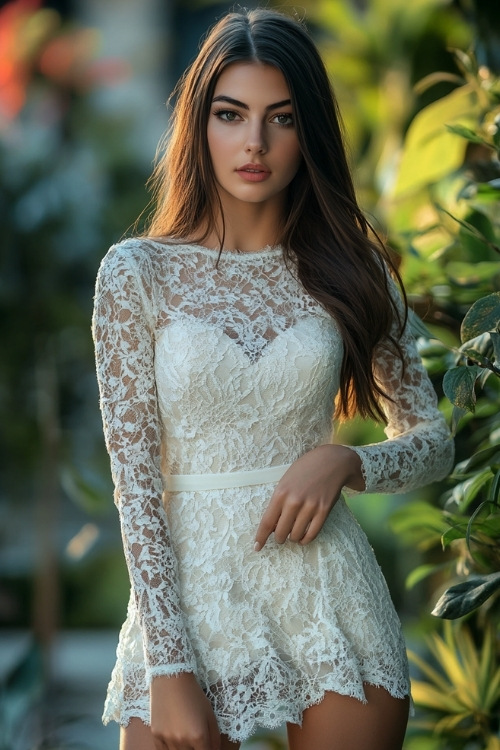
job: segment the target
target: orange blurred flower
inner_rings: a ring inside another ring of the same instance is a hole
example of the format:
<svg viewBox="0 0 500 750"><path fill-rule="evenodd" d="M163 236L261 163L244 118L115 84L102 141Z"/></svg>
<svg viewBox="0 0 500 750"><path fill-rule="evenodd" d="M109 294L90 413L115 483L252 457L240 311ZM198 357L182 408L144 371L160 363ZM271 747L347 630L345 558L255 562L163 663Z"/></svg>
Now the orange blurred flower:
<svg viewBox="0 0 500 750"><path fill-rule="evenodd" d="M75 89L81 92L97 85L109 85L121 80L129 75L129 68L124 61L117 59L97 59L99 47L99 32L94 29L72 29L64 32L59 14L52 9L42 8L42 0L11 0L0 11L0 120L13 121L21 111L26 101L29 85L35 75L40 74L51 81L56 87Z"/></svg>
<svg viewBox="0 0 500 750"><path fill-rule="evenodd" d="M85 90L97 84L114 83L126 76L129 71L125 62L115 59L96 60L100 39L98 30L89 28L71 31L49 42L41 54L39 61L39 68L42 74L62 86Z"/></svg>
<svg viewBox="0 0 500 750"><path fill-rule="evenodd" d="M29 51L24 32L31 19L40 6L42 0L14 0L5 5L0 11L0 114L10 119L16 116L24 104L26 96L26 89L31 73L31 63Z"/></svg>

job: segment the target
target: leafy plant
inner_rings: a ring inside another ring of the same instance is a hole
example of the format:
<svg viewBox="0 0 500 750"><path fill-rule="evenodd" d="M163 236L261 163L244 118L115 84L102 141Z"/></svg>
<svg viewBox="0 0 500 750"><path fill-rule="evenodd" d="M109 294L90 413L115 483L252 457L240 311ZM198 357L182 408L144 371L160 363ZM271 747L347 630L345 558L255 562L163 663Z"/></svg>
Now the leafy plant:
<svg viewBox="0 0 500 750"><path fill-rule="evenodd" d="M484 750L500 750L498 715L500 708L500 666L495 658L496 638L492 626L485 629L481 643L477 647L470 631L465 625L445 622L443 636L434 633L427 640L427 645L436 662L436 666L430 664L413 651L408 652L410 659L426 679L416 679L411 682L414 701L424 708L424 715L412 723L413 727L439 737L441 750L466 747Z"/></svg>
<svg viewBox="0 0 500 750"><path fill-rule="evenodd" d="M458 460L439 508L431 502L419 502L400 509L392 518L393 529L425 555L424 563L409 574L408 587L430 579L440 595L432 613L443 620L427 642L432 663L411 651L410 658L423 675L413 683L413 698L420 711L411 726L423 743L441 750L456 748L497 750L500 746L500 650L498 640L500 606L500 162L500 80L468 53L455 53L462 74L455 90L417 114L409 128L399 171L389 201L389 216L395 243L404 250L402 271L412 304L426 323L416 327L421 354L433 378L442 378L443 402L456 442ZM439 81L439 73L425 80L422 89ZM469 624L448 622L466 616ZM411 738L407 748L419 747Z"/></svg>
<svg viewBox="0 0 500 750"><path fill-rule="evenodd" d="M429 549L441 542L443 550L453 549L455 559L449 565L458 574L469 574L469 580L451 586L441 597L432 612L438 616L452 619L467 614L481 605L500 590L500 434L495 430L492 438L490 433L472 456L457 465L451 478L457 484L444 496L445 506L443 511L421 503L414 505L411 511L403 508L392 519L394 529L408 538L408 531L422 549ZM452 423L456 428L460 419L467 412L474 414L477 402L476 387L484 387L491 376L500 377L498 343L500 324L500 293L496 292L480 299L470 308L461 326L462 347L452 350L461 364L447 369L443 381L443 391L453 405ZM413 572L409 579L410 586L436 571L437 565L425 565Z"/></svg>
<svg viewBox="0 0 500 750"><path fill-rule="evenodd" d="M350 144L355 155L357 187L365 207L383 218L386 191L393 179L395 167L395 155L402 146L405 130L411 118L424 101L439 97L457 82L450 48L465 47L471 42L472 28L449 0L426 0L408 3L403 0L373 0L369 2L355 3L344 0L310 0L307 7L308 22L318 25L318 39L341 104ZM439 82L438 95L418 92L412 83L435 70L436 61L450 71Z"/></svg>

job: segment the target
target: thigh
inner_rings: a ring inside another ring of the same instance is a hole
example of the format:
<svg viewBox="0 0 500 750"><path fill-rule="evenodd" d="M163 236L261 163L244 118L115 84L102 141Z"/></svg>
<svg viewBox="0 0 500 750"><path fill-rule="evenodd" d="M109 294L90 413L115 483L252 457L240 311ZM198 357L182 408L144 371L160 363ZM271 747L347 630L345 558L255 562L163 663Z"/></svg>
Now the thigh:
<svg viewBox="0 0 500 750"><path fill-rule="evenodd" d="M361 750L401 750L407 725L409 706L409 698L401 699L394 698L384 689L364 684L367 703L363 703L357 699L331 692L326 693L321 703L304 710L302 725L289 724L287 728L290 750Z"/></svg>
<svg viewBox="0 0 500 750"><path fill-rule="evenodd" d="M121 727L120 734L120 750L157 750L151 731L149 726L144 724L139 718L133 718L126 727ZM226 735L221 735L221 750L239 750L240 744L238 743L230 742Z"/></svg>

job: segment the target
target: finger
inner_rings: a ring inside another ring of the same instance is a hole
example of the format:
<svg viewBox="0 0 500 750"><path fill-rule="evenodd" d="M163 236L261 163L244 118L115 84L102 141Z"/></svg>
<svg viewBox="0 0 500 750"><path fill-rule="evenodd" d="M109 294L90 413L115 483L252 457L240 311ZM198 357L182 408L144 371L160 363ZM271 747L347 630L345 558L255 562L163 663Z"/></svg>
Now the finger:
<svg viewBox="0 0 500 750"><path fill-rule="evenodd" d="M319 513L311 520L309 527L306 531L302 538L300 539L299 544L304 545L308 544L316 538L320 531L323 526L327 516Z"/></svg>
<svg viewBox="0 0 500 750"><path fill-rule="evenodd" d="M167 745L162 739L157 737L153 737L155 750L170 750Z"/></svg>
<svg viewBox="0 0 500 750"><path fill-rule="evenodd" d="M311 507L310 505L306 504L297 517L289 534L290 541L297 543L302 540L310 527L310 526L315 514L315 508Z"/></svg>
<svg viewBox="0 0 500 750"><path fill-rule="evenodd" d="M255 544L254 548L257 552L264 546L267 540L276 527L281 514L281 499L274 494L268 507L265 511L261 519L255 538Z"/></svg>
<svg viewBox="0 0 500 750"><path fill-rule="evenodd" d="M276 542L280 544L284 543L292 532L296 523L298 518L307 512L302 501L296 498L288 498L279 519L274 534ZM308 521L311 520L309 516Z"/></svg>

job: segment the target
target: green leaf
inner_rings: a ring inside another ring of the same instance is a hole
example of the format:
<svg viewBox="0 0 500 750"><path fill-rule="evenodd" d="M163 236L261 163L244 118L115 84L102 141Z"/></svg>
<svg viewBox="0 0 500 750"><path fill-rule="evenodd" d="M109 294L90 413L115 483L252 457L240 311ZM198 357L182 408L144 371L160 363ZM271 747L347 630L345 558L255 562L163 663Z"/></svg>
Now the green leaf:
<svg viewBox="0 0 500 750"><path fill-rule="evenodd" d="M492 373L490 369L487 368L483 368L482 371L478 377L477 383L482 390L485 386L486 382ZM495 409L496 404L490 400L489 406L490 410L490 413L498 412L498 409ZM495 365L495 373L498 374L499 372ZM483 416L486 416L486 409L483 413ZM488 408L488 406L485 407Z"/></svg>
<svg viewBox="0 0 500 750"><path fill-rule="evenodd" d="M495 241L495 234L490 221L485 215L478 211L473 212L465 219L460 218L440 204L434 201L434 207L454 222L461 227L459 234L461 243L467 242L466 237L469 236L476 239L479 243L475 242L469 249L480 253L478 260L487 260L484 255L482 245L490 249L495 253L500 253L500 248Z"/></svg>
<svg viewBox="0 0 500 750"><path fill-rule="evenodd" d="M491 266L490 278L493 279L498 275L500 269L499 265L498 246L495 229L491 220L483 211L475 209L469 211L463 219L464 223L461 227L459 233L459 241L463 252L473 265L471 269L474 274L474 264L484 267L483 270L489 265ZM493 286L490 290L491 291L497 287Z"/></svg>
<svg viewBox="0 0 500 750"><path fill-rule="evenodd" d="M480 656L479 670L477 676L477 685L481 698L482 705L485 706L488 696L488 689L491 684L494 671L495 658L494 657L494 646L496 639L493 633L493 627L485 627Z"/></svg>
<svg viewBox="0 0 500 750"><path fill-rule="evenodd" d="M494 357L496 364L500 366L500 334L496 331L490 332L490 336L493 346Z"/></svg>
<svg viewBox="0 0 500 750"><path fill-rule="evenodd" d="M500 443L498 443L475 453L467 460L455 467L454 475L467 473L473 469L477 469L481 467L486 463L486 468L500 460Z"/></svg>
<svg viewBox="0 0 500 750"><path fill-rule="evenodd" d="M454 541L465 538L467 528L465 524L461 525L454 526L446 531L442 536L442 546L444 550Z"/></svg>
<svg viewBox="0 0 500 750"><path fill-rule="evenodd" d="M461 354L467 359L476 363L482 367L490 369L493 364L490 359L484 356L473 348L467 347L461 347L460 350Z"/></svg>
<svg viewBox="0 0 500 750"><path fill-rule="evenodd" d="M485 695L484 704L487 706L491 706L498 703L500 696L500 668L498 668L493 676L490 680L488 684L488 688ZM500 736L497 741L496 750L500 750Z"/></svg>
<svg viewBox="0 0 500 750"><path fill-rule="evenodd" d="M472 713L470 708L455 715L446 715L436 723L434 731L438 734L445 735L452 733L460 724L466 725L466 722L472 718Z"/></svg>
<svg viewBox="0 0 500 750"><path fill-rule="evenodd" d="M443 619L455 619L463 616L471 612L480 606L500 588L500 572L496 572L485 576L476 576L451 587L442 595L432 611L432 614Z"/></svg>
<svg viewBox="0 0 500 750"><path fill-rule="evenodd" d="M492 473L489 466L452 488L450 499L459 509L462 513L476 497L486 483L491 479Z"/></svg>
<svg viewBox="0 0 500 750"><path fill-rule="evenodd" d="M476 396L474 388L476 380L482 371L481 367L474 365L472 366L460 366L452 368L445 373L443 380L443 389L445 394L453 405L474 413L476 401Z"/></svg>
<svg viewBox="0 0 500 750"><path fill-rule="evenodd" d="M489 359L491 359L493 353L493 349L490 332L486 332L466 342L460 346L459 351L461 352L468 348Z"/></svg>
<svg viewBox="0 0 500 750"><path fill-rule="evenodd" d="M461 329L461 341L464 343L481 334L489 331L493 331L498 328L500 321L500 292L495 292L480 299L474 303L467 313L462 322Z"/></svg>
<svg viewBox="0 0 500 750"><path fill-rule="evenodd" d="M458 426L461 419L468 411L457 406L453 406L451 422L451 433L453 437L456 435Z"/></svg>
<svg viewBox="0 0 500 750"><path fill-rule="evenodd" d="M432 575L441 569L449 567L449 563L442 564L444 565L428 564L420 565L411 572L407 577L405 583L406 588L409 590L426 578Z"/></svg>
<svg viewBox="0 0 500 750"><path fill-rule="evenodd" d="M412 680L412 698L417 705L425 706L445 713L452 714L459 713L463 708L462 704L456 699L454 694L450 691L446 692L436 688L429 684L418 680Z"/></svg>
<svg viewBox="0 0 500 750"><path fill-rule="evenodd" d="M446 129L445 124L470 126L474 124L474 114L477 104L477 97L471 86L465 85L454 90L446 96L432 103L418 113L410 125L407 134L394 193L396 198L413 193L455 171L463 164L466 144L462 138Z"/></svg>
<svg viewBox="0 0 500 750"><path fill-rule="evenodd" d="M496 540L500 539L500 515L490 515L488 518L474 522L472 531L475 536L479 538L478 542L496 544ZM481 539L481 534L489 538L491 542L487 542L487 540Z"/></svg>
<svg viewBox="0 0 500 750"><path fill-rule="evenodd" d="M497 470L492 483L490 491L490 495L489 500L496 505L499 505L500 497L500 470Z"/></svg>
<svg viewBox="0 0 500 750"><path fill-rule="evenodd" d="M449 689L450 685L443 674L439 672L432 666L415 652L408 648L408 654L409 660L417 666L417 667L429 681L435 684L435 686L442 690L443 693L449 693Z"/></svg>
<svg viewBox="0 0 500 750"><path fill-rule="evenodd" d="M492 501L488 500L481 502L470 517L467 527L466 542L471 555L474 557L474 553L471 547L472 540L477 544L487 547L496 544L496 540L500 535L500 514L491 513L491 508L496 508Z"/></svg>
<svg viewBox="0 0 500 750"><path fill-rule="evenodd" d="M490 145L486 140L479 136L471 129L465 126L459 125L446 125L447 130L457 135L459 135L471 142L479 144L484 144L490 147Z"/></svg>

